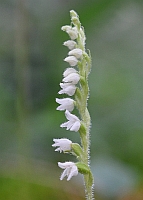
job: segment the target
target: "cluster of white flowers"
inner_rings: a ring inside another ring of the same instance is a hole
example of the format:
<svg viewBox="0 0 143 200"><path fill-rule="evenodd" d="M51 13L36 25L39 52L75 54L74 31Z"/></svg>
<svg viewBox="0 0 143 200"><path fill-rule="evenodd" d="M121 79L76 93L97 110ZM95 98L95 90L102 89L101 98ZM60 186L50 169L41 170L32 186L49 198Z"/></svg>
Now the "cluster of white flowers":
<svg viewBox="0 0 143 200"><path fill-rule="evenodd" d="M63 43L63 45L68 47L70 51L68 52L68 56L63 60L68 63L69 63L70 67L65 70L63 74L63 78L61 83L60 84L61 90L57 93L62 94L67 94L68 96L72 96L75 94L77 86L76 86L80 80L80 76L78 71L74 68L72 67L76 67L78 63L82 57L83 53L82 49L76 47L78 46L76 41L73 40L76 40L79 36L79 32L77 28L78 27L67 26L67 25L60 28L64 31L67 32L70 38L71 39ZM60 127L65 127L67 131L68 130L77 132L80 129L81 123L79 119L76 115L70 113L73 111L76 101L70 98L66 98L60 99L56 98L56 102L60 104L61 105L56 108L61 111L65 110L65 115L68 121L64 123L61 124ZM66 176L67 176L67 180L70 180L72 176L74 176L78 174L78 169L75 163L71 162L60 163L59 161L58 166L63 169L64 169L64 171L61 176L61 180ZM51 146L55 147L59 147L54 151L65 152L70 152L72 149L72 145L73 143L69 140L65 138L60 138L62 139L55 139L52 141L56 142Z"/></svg>
<svg viewBox="0 0 143 200"><path fill-rule="evenodd" d="M63 74L63 78L60 84L61 89L57 94L65 94L70 97L60 99L56 97L56 102L61 105L57 106L57 110L61 111L65 111L65 116L67 120L59 126L68 130L80 133L81 143L82 147L78 143L74 143L70 140L66 138L57 139L53 139L54 143L52 146L57 148L54 150L56 151L67 153L70 153L76 156L79 162L76 163L72 162L63 162L65 163L58 162L58 166L64 170L59 180L63 180L64 177L67 176L67 180L69 180L74 176L76 176L79 172L89 177L85 177L86 184L85 182L86 190L86 196L90 196L90 200L92 196L92 188L93 180L91 171L90 171L88 159L89 159L89 138L90 116L87 107L87 101L89 93L88 86L88 75L90 71L91 64L91 60L90 56L85 51L85 36L83 28L80 23L78 16L74 10L70 11L71 17L71 26L67 25L60 28L69 35L70 39L62 44L69 48L68 56L63 60L71 66L65 70ZM75 106L79 112L80 119L75 115L71 113L74 109Z"/></svg>

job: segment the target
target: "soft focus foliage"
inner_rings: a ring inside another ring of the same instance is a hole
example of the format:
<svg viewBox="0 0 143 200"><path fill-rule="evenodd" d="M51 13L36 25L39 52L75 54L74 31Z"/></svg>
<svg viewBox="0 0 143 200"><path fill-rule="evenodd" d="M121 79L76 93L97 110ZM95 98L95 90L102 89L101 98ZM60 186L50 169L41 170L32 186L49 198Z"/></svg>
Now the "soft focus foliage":
<svg viewBox="0 0 143 200"><path fill-rule="evenodd" d="M0 88L1 95L0 105L0 199L9 200L39 200L48 199L52 200L63 199L69 200L71 199L82 200L84 195L81 186L80 176L67 183L66 180L61 183L59 177L61 172L55 164L57 161L64 162L68 156L56 153L52 147L53 138L65 137L68 132L58 126L65 121L64 113L56 111L57 106L55 99L60 88L59 84L62 78L63 70L69 65L63 61L68 50L61 44L69 38L61 29L62 25L69 24L70 20L69 15L69 10L74 9L79 15L82 23L86 30L87 42L87 46L91 51L93 64L89 82L90 88L89 110L91 114L92 121L91 136L91 165L95 179L95 187L96 195L98 200L133 200L143 199L143 99L143 90L142 92L143 80L143 2L140 0L91 0L87 1L79 0L68 1L64 0L1 0L0 5ZM70 133L67 137L74 142L80 139L75 132L72 136Z"/></svg>

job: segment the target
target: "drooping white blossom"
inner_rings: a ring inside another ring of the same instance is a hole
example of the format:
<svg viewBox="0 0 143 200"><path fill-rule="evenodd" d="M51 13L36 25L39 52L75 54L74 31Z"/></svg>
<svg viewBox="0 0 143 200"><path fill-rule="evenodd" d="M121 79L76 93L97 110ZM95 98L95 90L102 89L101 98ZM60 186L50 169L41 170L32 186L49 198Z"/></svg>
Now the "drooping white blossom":
<svg viewBox="0 0 143 200"><path fill-rule="evenodd" d="M55 151L59 151L61 154L62 150L63 152L70 151L71 150L71 146L72 142L71 140L64 138L60 138L62 139L53 139L54 143L55 142L52 146L54 147L58 147L59 148L55 149Z"/></svg>
<svg viewBox="0 0 143 200"><path fill-rule="evenodd" d="M61 124L60 127L66 127L66 130L75 131L76 133L79 129L81 124L80 125L80 121L78 117L72 114L67 110L65 111L65 115L68 121L66 122Z"/></svg>
<svg viewBox="0 0 143 200"><path fill-rule="evenodd" d="M70 83L60 83L60 87L63 88L57 93L60 94L66 94L70 96L73 96L76 90L76 86L74 84Z"/></svg>
<svg viewBox="0 0 143 200"><path fill-rule="evenodd" d="M70 51L69 51L68 55L70 56L74 56L78 59L81 58L82 54L82 50L78 48L76 48L74 49Z"/></svg>
<svg viewBox="0 0 143 200"><path fill-rule="evenodd" d="M71 162L66 162L64 163L58 162L58 166L63 169L64 169L63 173L61 175L60 180L63 180L66 175L67 177L67 181L68 181L74 176L78 175L78 169L75 163Z"/></svg>
<svg viewBox="0 0 143 200"><path fill-rule="evenodd" d="M66 46L71 50L75 48L76 46L76 42L72 40L67 40L69 41L66 41L62 44L65 46Z"/></svg>
<svg viewBox="0 0 143 200"><path fill-rule="evenodd" d="M56 98L56 102L60 104L62 104L56 108L58 109L56 110L61 110L59 111L66 110L73 111L74 107L74 100L70 98L66 98L60 99Z"/></svg>
<svg viewBox="0 0 143 200"><path fill-rule="evenodd" d="M76 66L78 62L77 58L74 56L69 56L65 58L64 61L68 62L70 66Z"/></svg>

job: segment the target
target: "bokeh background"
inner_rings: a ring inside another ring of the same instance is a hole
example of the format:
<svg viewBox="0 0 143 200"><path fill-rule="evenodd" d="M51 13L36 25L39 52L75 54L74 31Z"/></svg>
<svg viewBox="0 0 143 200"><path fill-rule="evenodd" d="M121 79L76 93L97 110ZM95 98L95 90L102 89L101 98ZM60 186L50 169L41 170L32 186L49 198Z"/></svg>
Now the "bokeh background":
<svg viewBox="0 0 143 200"><path fill-rule="evenodd" d="M75 157L58 153L51 147L53 138L67 137L74 142L80 142L79 134L62 129L58 126L65 121L64 112L56 111L57 104L55 102L56 97L60 98L58 93L63 71L68 65L63 61L69 50L61 44L68 39L67 34L61 31L61 26L70 24L69 10L73 9L79 14L82 24L85 28L87 39L87 49L91 50L93 65L89 80L90 89L89 110L92 118L91 141L91 166L95 180L95 195L97 200L143 200L143 0L137 0L28 0L1 0L0 3L0 200L56 200L60 199L64 200L84 200L84 188L81 175L74 177L69 183L65 180L61 181L58 179L62 171L58 167L56 162L75 161Z"/></svg>

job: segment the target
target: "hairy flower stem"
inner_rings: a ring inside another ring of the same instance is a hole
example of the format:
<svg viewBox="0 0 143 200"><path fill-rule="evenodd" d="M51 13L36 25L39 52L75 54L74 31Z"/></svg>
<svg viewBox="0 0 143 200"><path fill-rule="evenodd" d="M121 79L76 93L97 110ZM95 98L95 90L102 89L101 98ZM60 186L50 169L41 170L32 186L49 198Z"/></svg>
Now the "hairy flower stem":
<svg viewBox="0 0 143 200"><path fill-rule="evenodd" d="M86 94L85 96L84 94L80 105L77 105L81 108L78 108L80 113L81 119L85 127L85 131L83 134L82 130L78 131L80 132L81 142L83 150L84 155L83 158L83 163L87 165L88 166L90 166L90 154L89 156L90 150L90 131L91 121L89 113L87 107L88 92L86 90L88 88L88 84L85 90L83 89L82 90L83 93L87 93ZM87 174L84 174L84 179L85 191L86 199L89 200L93 200L93 178L91 173Z"/></svg>

